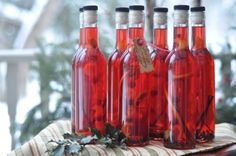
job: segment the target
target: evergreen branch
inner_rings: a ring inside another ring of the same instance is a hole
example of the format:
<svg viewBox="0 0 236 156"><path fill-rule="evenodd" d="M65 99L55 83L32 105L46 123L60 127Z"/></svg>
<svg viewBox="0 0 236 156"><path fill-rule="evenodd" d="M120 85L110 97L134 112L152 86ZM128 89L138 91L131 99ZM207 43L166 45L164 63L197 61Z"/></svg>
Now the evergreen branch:
<svg viewBox="0 0 236 156"><path fill-rule="evenodd" d="M100 131L98 129L94 128L89 128L90 131L92 135L87 136L71 134L67 133L63 134L63 140L57 140L59 141L54 140L50 140L47 144L47 151L50 156L63 156L63 154L78 154L83 151L84 147L89 144L99 144L104 145L109 148L114 148L119 147L126 150L127 148L126 143L125 145L126 138L124 134L118 129L109 124L105 124L105 135L102 135Z"/></svg>

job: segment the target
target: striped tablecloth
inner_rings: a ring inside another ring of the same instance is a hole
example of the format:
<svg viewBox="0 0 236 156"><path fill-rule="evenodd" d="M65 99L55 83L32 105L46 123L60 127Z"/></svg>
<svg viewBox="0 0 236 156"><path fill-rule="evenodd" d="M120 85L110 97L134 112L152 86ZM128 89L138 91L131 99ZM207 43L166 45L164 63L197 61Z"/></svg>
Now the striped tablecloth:
<svg viewBox="0 0 236 156"><path fill-rule="evenodd" d="M209 143L202 144L197 145L195 149L189 150L174 150L163 147L162 143L157 141L151 141L150 145L143 147L129 147L128 150L123 150L119 148L110 149L105 147L101 145L87 145L86 147L80 155L87 156L142 156L165 156L172 155L170 156L180 155L184 155L192 153L195 153L203 151L209 151L221 148L228 145L236 143L236 126L226 123L216 124L216 136L213 142ZM63 134L70 131L70 121L66 120L61 120L53 123L44 129L36 136L26 143L19 148L15 150L8 154L8 156L48 156L48 153L46 153L46 145L49 140L56 140L63 139L62 133Z"/></svg>

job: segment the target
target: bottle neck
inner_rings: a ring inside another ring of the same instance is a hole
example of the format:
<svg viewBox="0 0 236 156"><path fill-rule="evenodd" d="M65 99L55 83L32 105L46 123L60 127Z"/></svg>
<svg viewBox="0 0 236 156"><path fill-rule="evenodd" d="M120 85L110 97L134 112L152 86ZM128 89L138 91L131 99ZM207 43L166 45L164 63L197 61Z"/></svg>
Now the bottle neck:
<svg viewBox="0 0 236 156"><path fill-rule="evenodd" d="M84 44L84 28L80 28L80 32L79 41L79 48L83 48Z"/></svg>
<svg viewBox="0 0 236 156"><path fill-rule="evenodd" d="M97 48L98 44L98 32L96 24L92 26L88 26L83 28L84 30L84 44L85 48Z"/></svg>
<svg viewBox="0 0 236 156"><path fill-rule="evenodd" d="M129 27L129 39L131 44L134 39L139 39L137 38L142 39L144 38L144 29L143 24L138 24L135 26Z"/></svg>
<svg viewBox="0 0 236 156"><path fill-rule="evenodd" d="M144 15L143 11L139 10L138 11L136 10L130 10L129 15L129 43L132 43L134 39L143 39L144 37Z"/></svg>
<svg viewBox="0 0 236 156"><path fill-rule="evenodd" d="M116 49L120 52L124 52L127 47L128 39L128 29L118 29L120 28L116 29Z"/></svg>
<svg viewBox="0 0 236 156"><path fill-rule="evenodd" d="M206 47L205 31L205 27L204 24L199 24L201 25L197 24L199 25L193 25L192 28L192 49L202 49Z"/></svg>
<svg viewBox="0 0 236 156"><path fill-rule="evenodd" d="M176 49L182 50L183 49L189 49L188 38L188 25L186 24L182 25L182 24L180 25L175 25L174 30L174 43L173 48Z"/></svg>
<svg viewBox="0 0 236 156"><path fill-rule="evenodd" d="M158 47L158 48L167 49L168 49L167 40L167 28L155 28L154 31L154 45Z"/></svg>

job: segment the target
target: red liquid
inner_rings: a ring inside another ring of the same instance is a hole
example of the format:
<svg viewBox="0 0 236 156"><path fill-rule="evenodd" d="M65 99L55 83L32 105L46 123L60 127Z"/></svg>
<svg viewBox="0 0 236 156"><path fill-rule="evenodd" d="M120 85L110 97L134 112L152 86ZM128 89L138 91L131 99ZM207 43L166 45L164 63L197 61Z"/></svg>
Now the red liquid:
<svg viewBox="0 0 236 156"><path fill-rule="evenodd" d="M159 140L163 138L164 131L166 130L167 116L167 103L166 92L167 84L168 78L167 80L168 72L168 65L165 61L166 58L169 53L168 49L167 48L167 29L155 29L154 32L154 44L157 48L151 53L151 57L153 61L154 69L154 70L151 75L150 84L150 101L151 107L149 116L150 118L150 137L155 140Z"/></svg>
<svg viewBox="0 0 236 156"><path fill-rule="evenodd" d="M121 123L122 107L120 102L119 101L119 96L120 80L121 76L120 69L120 63L122 54L123 54L127 47L128 39L128 29L117 29L116 32L116 49L114 53L110 56L108 64L108 98L107 117L107 122L111 124L115 127L119 127L120 129Z"/></svg>
<svg viewBox="0 0 236 156"><path fill-rule="evenodd" d="M192 34L193 42L192 53L194 57L197 62L199 69L199 73L197 77L197 86L199 86L197 91L197 116L198 114L197 123L197 127L196 138L198 142L206 142L211 140L214 138L215 126L215 88L214 67L214 60L209 52L206 47L205 42L205 27L203 26L193 26L192 29Z"/></svg>
<svg viewBox="0 0 236 156"><path fill-rule="evenodd" d="M154 28L154 43L153 43L156 47L161 48L167 50L168 50L167 39L167 29L156 28L155 30Z"/></svg>
<svg viewBox="0 0 236 156"><path fill-rule="evenodd" d="M77 63L76 67L78 71L77 76L77 80L76 91L78 91L78 101L75 107L76 113L75 112L76 118L76 125L75 123L76 134L80 134L89 135L90 133L88 127L96 128L104 134L104 126L106 115L106 59L103 53L99 49L97 45L97 27L88 27L84 28L85 34L85 47L81 54Z"/></svg>
<svg viewBox="0 0 236 156"><path fill-rule="evenodd" d="M195 146L196 119L196 74L197 70L196 67L196 63L192 55L189 50L188 43L188 27L174 27L174 47L172 52L168 56L166 60L168 64L168 90L167 94L168 100L168 119L167 130L164 135L164 146L169 148L182 149L187 149L194 148Z"/></svg>
<svg viewBox="0 0 236 156"><path fill-rule="evenodd" d="M77 100L76 99L76 93L75 89L76 83L76 62L80 55L82 50L83 50L83 35L84 31L83 28L80 28L80 35L79 39L80 43L79 42L79 47L76 51L76 52L73 57L72 60L72 73L71 77L72 79L71 90L72 88L71 95L72 104L71 117L71 127L72 133L75 133L75 105Z"/></svg>
<svg viewBox="0 0 236 156"><path fill-rule="evenodd" d="M129 36L130 40L128 49L126 55L122 59L121 66L122 74L121 83L121 87L122 113L122 129L123 133L127 136L127 144L130 146L142 146L148 144L149 136L149 116L148 118L149 112L149 89L148 85L150 81L150 73L140 73L140 68L136 52L134 50L133 40L138 38L143 39L143 28L129 28Z"/></svg>

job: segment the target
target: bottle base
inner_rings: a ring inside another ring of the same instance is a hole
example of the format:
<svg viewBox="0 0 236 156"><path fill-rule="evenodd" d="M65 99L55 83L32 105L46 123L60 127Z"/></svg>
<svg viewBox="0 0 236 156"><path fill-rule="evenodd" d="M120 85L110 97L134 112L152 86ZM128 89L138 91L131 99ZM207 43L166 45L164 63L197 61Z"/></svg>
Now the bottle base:
<svg viewBox="0 0 236 156"><path fill-rule="evenodd" d="M165 140L164 145L165 147L173 149L178 149L182 150L193 149L195 148L195 143L191 143L185 144L187 143L177 142L173 143L167 142Z"/></svg>
<svg viewBox="0 0 236 156"><path fill-rule="evenodd" d="M163 135L164 137L163 131L162 133L158 132L160 133L150 133L150 135L149 135L151 140L158 141L162 141L163 139Z"/></svg>
<svg viewBox="0 0 236 156"><path fill-rule="evenodd" d="M200 135L199 133L197 136L196 134L196 139L197 143L204 143L213 141L214 137L215 138L214 134Z"/></svg>
<svg viewBox="0 0 236 156"><path fill-rule="evenodd" d="M126 140L127 145L132 147L137 146L142 146L140 147L145 146L149 144L149 138L145 138L137 136L133 137L128 137L127 142Z"/></svg>

